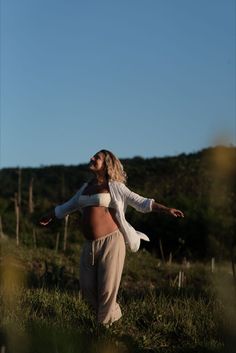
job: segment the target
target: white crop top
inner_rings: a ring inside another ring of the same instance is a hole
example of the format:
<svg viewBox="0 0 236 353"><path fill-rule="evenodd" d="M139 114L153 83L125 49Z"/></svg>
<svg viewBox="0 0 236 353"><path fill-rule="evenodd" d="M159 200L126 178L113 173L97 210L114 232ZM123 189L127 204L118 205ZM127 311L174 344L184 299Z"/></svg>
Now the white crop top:
<svg viewBox="0 0 236 353"><path fill-rule="evenodd" d="M82 208L90 206L98 206L109 207L111 203L111 198L110 193L96 193L98 194L86 195L80 195L78 202L78 206Z"/></svg>

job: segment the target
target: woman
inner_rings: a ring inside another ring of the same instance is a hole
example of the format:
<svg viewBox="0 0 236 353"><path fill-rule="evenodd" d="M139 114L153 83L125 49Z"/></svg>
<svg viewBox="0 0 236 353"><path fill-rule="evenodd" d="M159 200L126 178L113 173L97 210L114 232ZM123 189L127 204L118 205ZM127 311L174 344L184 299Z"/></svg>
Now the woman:
<svg viewBox="0 0 236 353"><path fill-rule="evenodd" d="M80 262L80 282L82 295L96 312L98 322L107 325L111 324L120 318L122 314L119 306L116 300L122 274L125 257L126 245L131 251L136 252L139 248L141 239L149 241L148 237L144 234L136 231L125 219L125 213L127 205L133 206L136 210L144 213L149 212L162 212L175 217L184 217L183 213L179 210L162 205L157 203L152 199L145 198L131 191L125 186L126 176L121 163L117 157L111 152L103 149L96 153L90 160L89 167L94 176L91 180L83 184L79 190L70 200L63 204L58 206L49 214L41 219L40 224L45 226L49 224L54 217L61 219L71 212L79 209L82 213L82 227L83 233L86 239L82 252Z"/></svg>

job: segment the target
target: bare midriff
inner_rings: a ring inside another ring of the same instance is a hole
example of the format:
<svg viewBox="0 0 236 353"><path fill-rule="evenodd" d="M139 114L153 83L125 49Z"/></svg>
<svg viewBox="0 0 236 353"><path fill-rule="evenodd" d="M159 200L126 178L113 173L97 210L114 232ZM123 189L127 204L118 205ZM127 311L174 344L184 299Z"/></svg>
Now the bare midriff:
<svg viewBox="0 0 236 353"><path fill-rule="evenodd" d="M82 226L82 230L85 238L91 240L95 240L105 236L117 230L119 227L118 223L115 217L115 210L111 208L107 208L102 206L91 206L83 208Z"/></svg>

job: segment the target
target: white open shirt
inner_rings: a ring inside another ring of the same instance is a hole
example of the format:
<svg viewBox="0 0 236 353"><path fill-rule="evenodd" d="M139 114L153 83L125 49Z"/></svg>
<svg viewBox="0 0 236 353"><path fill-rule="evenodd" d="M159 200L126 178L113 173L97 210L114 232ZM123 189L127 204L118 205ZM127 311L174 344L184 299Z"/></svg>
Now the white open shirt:
<svg viewBox="0 0 236 353"><path fill-rule="evenodd" d="M125 214L127 206L129 205L134 208L138 211L143 213L147 213L152 211L152 206L154 199L145 198L133 192L126 187L124 183L116 181L109 181L109 186L111 198L111 207L116 210L116 218L119 224L120 231L121 231L124 237L126 244L131 251L134 252L138 251L140 244L140 240L142 239L149 242L149 238L145 234L135 230L127 221L125 218ZM73 212L77 210L81 210L78 200L83 191L88 184L89 183L84 183L75 195L69 200L61 205L55 206L55 213L56 217L60 219Z"/></svg>

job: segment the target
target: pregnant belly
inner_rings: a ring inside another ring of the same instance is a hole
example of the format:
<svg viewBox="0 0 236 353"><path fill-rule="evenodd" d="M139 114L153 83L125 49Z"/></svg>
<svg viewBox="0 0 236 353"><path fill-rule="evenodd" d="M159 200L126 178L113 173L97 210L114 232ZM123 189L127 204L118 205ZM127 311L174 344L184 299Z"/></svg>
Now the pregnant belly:
<svg viewBox="0 0 236 353"><path fill-rule="evenodd" d="M87 239L94 240L104 236L111 233L120 227L115 217L115 210L110 208L102 207L97 207L91 206L83 209L82 226L82 230L84 235Z"/></svg>

